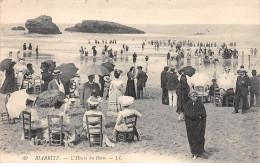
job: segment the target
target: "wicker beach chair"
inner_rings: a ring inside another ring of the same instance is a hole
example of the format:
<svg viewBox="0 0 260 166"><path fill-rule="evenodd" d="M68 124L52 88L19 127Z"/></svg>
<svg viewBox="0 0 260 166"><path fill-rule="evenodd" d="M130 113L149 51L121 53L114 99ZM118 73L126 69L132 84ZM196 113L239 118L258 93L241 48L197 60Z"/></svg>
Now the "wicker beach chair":
<svg viewBox="0 0 260 166"><path fill-rule="evenodd" d="M34 94L40 94L41 93L41 89L42 81L40 77L38 76L37 75L34 79Z"/></svg>
<svg viewBox="0 0 260 166"><path fill-rule="evenodd" d="M223 99L220 93L220 88L215 88L214 93L214 105L218 107L222 107L222 106L223 100L222 102Z"/></svg>
<svg viewBox="0 0 260 166"><path fill-rule="evenodd" d="M103 141L102 124L102 115L86 115L87 130L88 136L89 146L91 147L95 145L99 145L101 148L103 145ZM95 120L98 118L98 121Z"/></svg>
<svg viewBox="0 0 260 166"><path fill-rule="evenodd" d="M116 136L117 143L118 142L130 142L134 141L134 137L136 130L137 116L135 115L131 115L126 117L125 118L125 122L128 128L128 130L131 132L123 132L117 131Z"/></svg>
<svg viewBox="0 0 260 166"><path fill-rule="evenodd" d="M63 140L64 136L63 131L63 116L55 115L47 115L48 121L48 128L49 144L51 146L63 146ZM60 119L59 123L53 123L52 120L53 119L55 118L59 118Z"/></svg>
<svg viewBox="0 0 260 166"><path fill-rule="evenodd" d="M4 101L5 105L5 109L2 109L1 114L0 112L1 117L1 121L3 122L7 121L8 124L11 123L11 119L8 113L8 110L6 106L8 102L8 100L10 96L10 94L8 94L5 99L5 103Z"/></svg>

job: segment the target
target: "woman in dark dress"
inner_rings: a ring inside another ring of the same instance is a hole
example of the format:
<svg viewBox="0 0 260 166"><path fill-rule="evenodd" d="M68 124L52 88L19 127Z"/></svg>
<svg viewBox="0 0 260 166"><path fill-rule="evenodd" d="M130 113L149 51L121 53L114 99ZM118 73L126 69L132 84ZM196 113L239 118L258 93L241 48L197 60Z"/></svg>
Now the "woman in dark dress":
<svg viewBox="0 0 260 166"><path fill-rule="evenodd" d="M198 93L195 91L191 91L190 94L190 98L184 107L184 113L186 126L187 134L188 139L193 159L197 159L199 157L206 159L208 158L208 153L204 151L205 139L206 118L206 111L204 106L201 100L198 100Z"/></svg>
<svg viewBox="0 0 260 166"><path fill-rule="evenodd" d="M5 75L5 79L3 84L1 88L1 93L4 94L9 94L17 90L17 85L15 77L14 69L13 68L15 64L15 62L12 62L12 63L6 71Z"/></svg>
<svg viewBox="0 0 260 166"><path fill-rule="evenodd" d="M180 80L180 81L177 86L176 92L177 96L177 109L176 111L179 115L178 121L183 120L185 119L180 116L183 114L184 110L184 106L189 99L189 96L190 88L187 82L187 79L185 74L182 74Z"/></svg>
<svg viewBox="0 0 260 166"><path fill-rule="evenodd" d="M134 71L134 67L131 67L129 72L127 74L128 79L127 82L125 94L127 96L133 96L131 97L136 98L135 85L134 80L135 76Z"/></svg>

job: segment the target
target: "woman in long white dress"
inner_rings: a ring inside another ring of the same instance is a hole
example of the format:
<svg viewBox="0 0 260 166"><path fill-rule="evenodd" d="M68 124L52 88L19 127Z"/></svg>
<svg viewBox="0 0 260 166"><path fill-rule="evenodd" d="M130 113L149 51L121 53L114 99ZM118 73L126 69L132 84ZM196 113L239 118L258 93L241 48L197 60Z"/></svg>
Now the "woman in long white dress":
<svg viewBox="0 0 260 166"><path fill-rule="evenodd" d="M23 58L18 60L20 61L16 64L14 66L15 73L17 77L17 80L18 90L22 89L21 88L24 77L24 75L27 69L27 67Z"/></svg>
<svg viewBox="0 0 260 166"><path fill-rule="evenodd" d="M118 101L118 97L122 96L123 94L123 90L124 84L123 86L123 81L119 79L121 72L121 70L115 70L114 72L115 80L111 81L109 92L108 113L107 111L107 114L108 116L112 116L117 117L119 111L120 112L122 109L120 103Z"/></svg>

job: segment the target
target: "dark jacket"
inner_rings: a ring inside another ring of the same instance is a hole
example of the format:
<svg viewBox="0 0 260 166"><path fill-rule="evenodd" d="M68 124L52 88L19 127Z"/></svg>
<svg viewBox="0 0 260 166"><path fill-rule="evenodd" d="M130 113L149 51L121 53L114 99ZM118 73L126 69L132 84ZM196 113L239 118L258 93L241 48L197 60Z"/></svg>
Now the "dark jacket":
<svg viewBox="0 0 260 166"><path fill-rule="evenodd" d="M260 90L260 82L259 77L255 76L254 76L250 78L250 82L251 84L250 88L250 92L259 94Z"/></svg>
<svg viewBox="0 0 260 166"><path fill-rule="evenodd" d="M166 86L167 90L176 90L178 83L179 82L178 77L176 73L177 72L170 72L166 74Z"/></svg>
<svg viewBox="0 0 260 166"><path fill-rule="evenodd" d="M177 86L176 92L177 96L177 108L176 112L180 114L182 112L184 112L184 106L189 99L189 96L190 88L187 82L188 81L181 80L180 81Z"/></svg>
<svg viewBox="0 0 260 166"><path fill-rule="evenodd" d="M84 108L87 108L88 110L88 105L86 101L90 96L94 96L95 97L100 96L100 88L98 84L94 82L95 83L91 84L88 82L86 84L85 82L82 86L82 92L80 94L80 104L83 104Z"/></svg>
<svg viewBox="0 0 260 166"><path fill-rule="evenodd" d="M188 121L197 122L205 118L206 118L206 111L204 106L201 100L196 100L193 106L193 101L190 99L189 99L184 106L184 112L185 120Z"/></svg>
<svg viewBox="0 0 260 166"><path fill-rule="evenodd" d="M148 78L147 74L143 71L142 71L138 72L138 73L136 77L137 81L137 86L138 88L142 88L145 87L145 84Z"/></svg>
<svg viewBox="0 0 260 166"><path fill-rule="evenodd" d="M161 88L166 88L166 76L167 72L168 71L164 70L161 72Z"/></svg>
<svg viewBox="0 0 260 166"><path fill-rule="evenodd" d="M247 96L248 94L248 86L250 86L250 77L249 79L248 75L243 76L245 77L238 76L237 78L236 85L236 93L235 91L236 95L238 95Z"/></svg>

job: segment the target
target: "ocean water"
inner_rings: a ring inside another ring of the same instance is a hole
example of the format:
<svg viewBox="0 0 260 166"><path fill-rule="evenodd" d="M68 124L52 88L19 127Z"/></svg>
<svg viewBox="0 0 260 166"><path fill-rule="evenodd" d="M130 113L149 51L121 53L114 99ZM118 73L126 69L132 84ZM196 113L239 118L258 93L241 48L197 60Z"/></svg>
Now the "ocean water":
<svg viewBox="0 0 260 166"><path fill-rule="evenodd" d="M160 81L160 73L166 64L166 54L170 51L170 46L161 46L159 51L155 51L154 47L148 44L147 42L144 50L142 50L141 45L145 40L160 40L168 41L168 39L179 41L180 40L189 40L197 44L198 41L203 42L216 42L219 46L224 42L228 44L231 42L236 42L237 44L236 48L239 52L240 55L243 50L245 54L245 59L243 63L241 59L239 59L238 65L244 64L248 70L257 67L248 63L247 56L250 52L250 48L256 48L259 50L260 43L259 32L259 25L191 25L187 24L183 25L128 25L137 28L146 32L145 34L100 34L78 33L73 33L64 31L65 28L75 26L72 24L57 24L62 32L60 35L52 35L30 34L26 31L12 31L11 28L15 26L25 26L21 24L1 24L0 45L0 59L8 58L8 52L12 51L14 56L19 49L22 54L22 47L23 43L32 43L33 51L38 44L39 48L39 57L37 60L34 55L25 59L28 62L33 63L34 68L39 68L41 62L47 59L54 59L58 65L62 63L66 63L70 62L75 63L78 68L92 64L92 52L91 47L95 45L96 47L97 51L97 64L103 63L100 58L104 44L94 45L94 40L99 40L101 44L103 40L117 40L117 44L107 44L109 47L118 52L118 59L115 63L117 68L121 68L126 73L133 64L132 61L132 55L135 51L138 56L136 65L147 66L143 56L149 55L149 59L148 68L147 68L152 84L159 85ZM213 67L211 66L198 65L198 59L192 58L190 65L194 66L196 69L206 74L211 78L213 74ZM86 47L89 53L89 59L81 59L79 52L80 46ZM129 45L129 50L128 54L124 53L123 56L124 59L120 59L120 52L123 44ZM206 32L206 35L192 35L198 32ZM183 65L187 65L186 57L183 62ZM213 48L216 56L218 48ZM223 66L218 68L219 72L223 70ZM194 55L194 47L191 54ZM233 72L238 68L234 67ZM170 53L174 55L174 50ZM126 61L126 57L128 57L128 61ZM89 39L91 43L88 44ZM39 74L39 70L36 74Z"/></svg>

